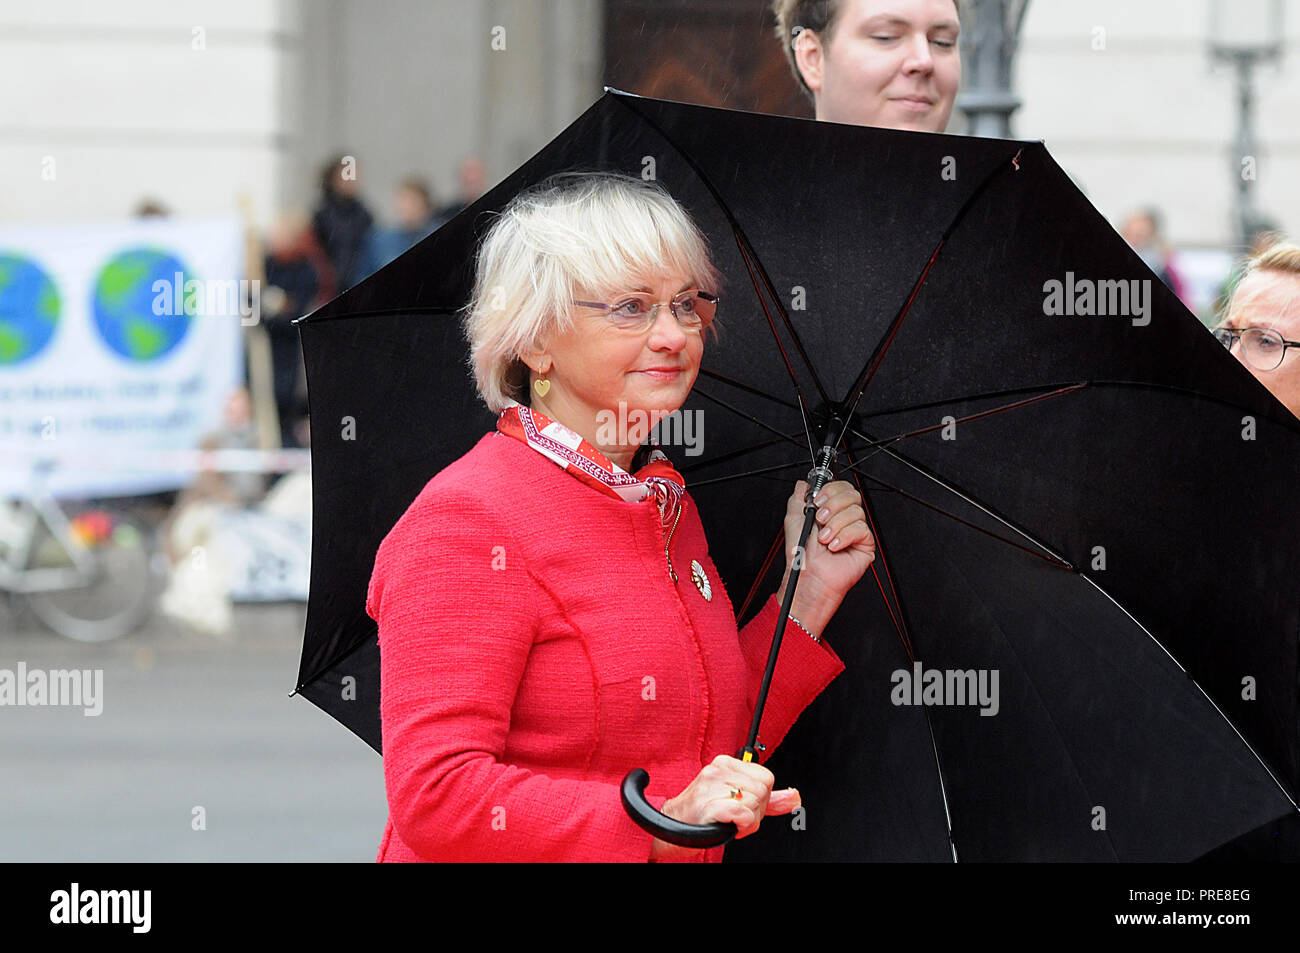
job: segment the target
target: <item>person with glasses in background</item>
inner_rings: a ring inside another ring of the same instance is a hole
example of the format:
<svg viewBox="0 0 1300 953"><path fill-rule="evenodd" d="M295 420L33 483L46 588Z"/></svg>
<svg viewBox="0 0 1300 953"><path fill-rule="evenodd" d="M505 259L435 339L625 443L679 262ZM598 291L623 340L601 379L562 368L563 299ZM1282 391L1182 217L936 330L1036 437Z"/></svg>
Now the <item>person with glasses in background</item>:
<svg viewBox="0 0 1300 953"><path fill-rule="evenodd" d="M961 80L959 0L774 0L772 8L777 24L777 35L795 78L814 104L816 120L926 132L943 132L947 127Z"/></svg>
<svg viewBox="0 0 1300 953"><path fill-rule="evenodd" d="M1293 415L1300 419L1300 245L1280 241L1249 261L1228 303L1225 321L1213 333Z"/></svg>
<svg viewBox="0 0 1300 953"><path fill-rule="evenodd" d="M640 429L682 408L700 370L706 333L714 330L719 280L702 236L680 206L658 184L612 174L567 174L525 191L505 208L482 240L465 327L476 386L499 422L468 453L433 477L382 541L370 583L366 609L378 624L384 769L390 811L379 861L718 861L724 849L694 850L671 845L638 828L623 809L619 786L630 769L650 767L649 803L669 816L690 823L734 822L744 838L768 815L789 813L801 804L795 789L773 791L774 777L763 765L731 757L744 745L786 582L742 631L710 555L701 520L682 477ZM856 488L836 480L819 494L818 533L810 539L760 731L766 760L805 708L844 667L820 635L847 592L874 560L875 547ZM788 581L807 485L797 482L784 518Z"/></svg>

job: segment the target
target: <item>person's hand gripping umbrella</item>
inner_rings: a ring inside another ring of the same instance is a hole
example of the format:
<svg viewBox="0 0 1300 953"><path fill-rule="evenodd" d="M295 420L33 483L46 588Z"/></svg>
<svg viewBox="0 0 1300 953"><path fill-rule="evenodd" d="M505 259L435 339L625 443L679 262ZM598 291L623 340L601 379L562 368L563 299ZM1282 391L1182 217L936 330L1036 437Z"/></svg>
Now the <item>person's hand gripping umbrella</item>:
<svg viewBox="0 0 1300 953"><path fill-rule="evenodd" d="M818 453L806 481L799 481L787 511L785 529L791 559L776 627L745 746L735 757L746 764L756 761L762 748L758 740L761 721L787 622L790 617L802 573L815 557L818 561L809 581L816 590L809 603L828 619L845 594L870 567L876 548L856 492L846 483L833 483L836 445L847 430L839 418L831 418L827 441ZM800 806L797 792L789 790L758 798L754 809L745 806L739 780L721 807L707 790L712 779L705 771L679 796L665 803L663 812L655 809L644 796L650 778L644 768L629 771L620 789L624 808L637 824L666 843L686 848L711 848L754 831L765 814L785 814ZM727 773L744 770L719 757L712 766L720 781ZM766 769L756 765L756 779L764 791L770 791L773 777ZM721 814L736 818L696 824L680 819L684 816L715 816ZM803 621L820 633L824 619L806 617ZM823 523L810 552L809 541L815 523ZM739 827L743 818L751 818L744 828Z"/></svg>

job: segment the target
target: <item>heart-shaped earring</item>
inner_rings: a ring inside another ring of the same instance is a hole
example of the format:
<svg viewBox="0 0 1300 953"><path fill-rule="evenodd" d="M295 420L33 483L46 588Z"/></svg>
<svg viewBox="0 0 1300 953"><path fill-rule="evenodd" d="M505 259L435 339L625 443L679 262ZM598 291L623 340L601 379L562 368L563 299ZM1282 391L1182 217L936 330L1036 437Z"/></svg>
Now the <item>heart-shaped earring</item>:
<svg viewBox="0 0 1300 953"><path fill-rule="evenodd" d="M534 383L534 388L538 396L545 397L550 388L550 382L543 378L539 378Z"/></svg>

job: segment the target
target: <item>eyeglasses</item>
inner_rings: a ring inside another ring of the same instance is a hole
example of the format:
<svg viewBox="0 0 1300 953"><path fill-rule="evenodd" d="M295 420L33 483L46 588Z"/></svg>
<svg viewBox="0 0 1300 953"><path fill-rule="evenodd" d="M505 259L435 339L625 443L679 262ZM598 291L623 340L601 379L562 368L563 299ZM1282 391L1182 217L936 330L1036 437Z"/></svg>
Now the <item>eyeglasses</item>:
<svg viewBox="0 0 1300 953"><path fill-rule="evenodd" d="M667 302L655 302L651 294L640 292L626 294L615 304L574 300L575 305L604 311L615 328L622 331L644 333L652 327L657 319L658 309L666 303L682 328L691 331L702 331L712 323L717 309L718 297L696 289L689 289L679 293Z"/></svg>
<svg viewBox="0 0 1300 953"><path fill-rule="evenodd" d="M1288 347L1300 347L1300 342L1284 340L1277 330L1266 328L1251 328L1240 330L1221 326L1213 331L1214 337L1230 351L1240 339L1244 361L1256 370L1271 371L1280 365Z"/></svg>

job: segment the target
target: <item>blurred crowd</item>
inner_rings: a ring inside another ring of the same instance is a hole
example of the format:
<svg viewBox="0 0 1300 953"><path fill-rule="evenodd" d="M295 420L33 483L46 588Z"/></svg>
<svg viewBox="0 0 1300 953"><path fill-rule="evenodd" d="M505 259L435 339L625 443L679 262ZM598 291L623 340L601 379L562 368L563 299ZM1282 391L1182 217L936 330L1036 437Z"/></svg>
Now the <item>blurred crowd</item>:
<svg viewBox="0 0 1300 953"><path fill-rule="evenodd" d="M480 196L486 187L483 162L475 156L462 160L458 172L458 192L455 200L440 204L427 180L415 174L404 178L393 191L389 223L380 223L361 197L357 164L342 154L327 162L321 170L317 203L310 214L297 210L284 211L266 233L261 298L261 319L270 340L274 382L274 395L283 447L306 447L306 393L300 345L292 321L308 313L389 263Z"/></svg>
<svg viewBox="0 0 1300 953"><path fill-rule="evenodd" d="M309 444L306 385L298 334L292 323L386 265L461 211L485 192L485 169L477 155L464 158L458 168L456 198L441 203L426 178L412 173L401 180L392 194L389 220L378 219L361 196L358 164L349 156L338 155L321 166L317 198L311 212L301 209L283 209L260 237L260 325L269 339L278 445L284 448L306 448ZM166 218L170 210L155 198L144 198L136 205L136 218ZM248 390L253 369L246 366L244 401L250 400Z"/></svg>
<svg viewBox="0 0 1300 953"><path fill-rule="evenodd" d="M323 164L314 209L284 209L259 239L256 260L249 263L251 274L260 266L260 322L246 329L245 385L228 395L221 425L203 437L199 450L302 450L311 444L303 354L294 322L401 255L479 197L486 187L482 160L469 156L459 164L457 197L441 203L425 178L410 174L393 191L389 220L380 221L361 197L357 163L343 154ZM163 613L215 636L230 634L233 601L240 599L306 598L312 488L304 460L274 466L210 467L181 492L160 495L169 512L161 527L162 544L171 567L170 582L159 603ZM137 217L167 217L168 209L158 200L143 199L136 208ZM256 575L277 577L268 583Z"/></svg>

